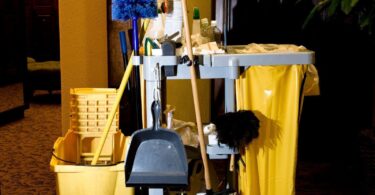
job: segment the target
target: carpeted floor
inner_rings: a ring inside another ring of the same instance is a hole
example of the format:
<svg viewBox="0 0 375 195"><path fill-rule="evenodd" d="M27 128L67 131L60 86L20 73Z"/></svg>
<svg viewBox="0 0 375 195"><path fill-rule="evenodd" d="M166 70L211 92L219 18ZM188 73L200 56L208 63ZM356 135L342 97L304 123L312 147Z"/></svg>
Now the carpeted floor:
<svg viewBox="0 0 375 195"><path fill-rule="evenodd" d="M61 133L61 123L60 94L54 94L50 95L46 93L42 92L34 96L30 108L25 111L25 118L0 126L0 175L1 189L0 194L5 195L21 195L38 194L42 195L55 194L55 178L53 173L49 169L49 163L51 156L51 150L54 142Z"/></svg>
<svg viewBox="0 0 375 195"><path fill-rule="evenodd" d="M25 111L25 118L5 125L0 126L0 190L0 195L18 195L38 194L42 195L55 194L55 178L54 173L50 171L49 162L51 158L51 151L54 141L60 136L61 130L61 124L60 94L56 93L50 95L46 92L41 91L35 94L30 105L29 109ZM296 195L325 195L338 194L350 195L361 194L355 184L356 182L349 170L344 167L335 165L331 163L323 163L299 161L297 166L296 191Z"/></svg>

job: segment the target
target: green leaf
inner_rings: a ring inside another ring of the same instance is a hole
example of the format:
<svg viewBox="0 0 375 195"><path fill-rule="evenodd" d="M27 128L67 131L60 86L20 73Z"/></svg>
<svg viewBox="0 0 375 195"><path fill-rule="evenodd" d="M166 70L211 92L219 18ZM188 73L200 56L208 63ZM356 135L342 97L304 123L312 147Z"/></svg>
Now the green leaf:
<svg viewBox="0 0 375 195"><path fill-rule="evenodd" d="M348 15L358 2L360 0L341 0L341 10L347 15Z"/></svg>
<svg viewBox="0 0 375 195"><path fill-rule="evenodd" d="M312 9L307 17L304 22L302 28L305 29L308 24L317 12L318 12L330 2L332 0L325 0L321 1L312 8L314 9Z"/></svg>
<svg viewBox="0 0 375 195"><path fill-rule="evenodd" d="M354 8L359 1L360 0L352 0L351 3L352 8Z"/></svg>
<svg viewBox="0 0 375 195"><path fill-rule="evenodd" d="M360 28L362 29L369 25L369 18L365 18L362 20L360 20Z"/></svg>
<svg viewBox="0 0 375 195"><path fill-rule="evenodd" d="M372 7L369 11L365 12L362 13L359 17L359 22L361 29L366 28L364 27L369 26L374 23L375 15L375 7Z"/></svg>
<svg viewBox="0 0 375 195"><path fill-rule="evenodd" d="M336 12L337 8L340 3L341 0L331 0L330 4L329 4L328 8L327 12L328 10L328 16L331 17Z"/></svg>
<svg viewBox="0 0 375 195"><path fill-rule="evenodd" d="M302 28L305 29L307 25L311 20L318 10L318 8L316 5L310 12L306 19L305 20L303 24Z"/></svg>

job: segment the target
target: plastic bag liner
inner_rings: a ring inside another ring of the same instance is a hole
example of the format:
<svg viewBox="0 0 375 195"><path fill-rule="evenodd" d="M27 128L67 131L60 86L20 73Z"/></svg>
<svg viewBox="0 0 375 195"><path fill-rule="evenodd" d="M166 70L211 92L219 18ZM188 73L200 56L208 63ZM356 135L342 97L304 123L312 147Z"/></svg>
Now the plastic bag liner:
<svg viewBox="0 0 375 195"><path fill-rule="evenodd" d="M317 74L316 71L312 65L282 65L278 66L252 66L244 72L236 82L237 104L237 109L252 109L260 121L259 137L244 149L241 155L246 164L239 163L240 167L239 174L239 188L240 194L251 195L288 195L295 194L295 181L297 153L297 143L299 116L301 111L304 94L308 92L307 89L314 95L319 94Z"/></svg>

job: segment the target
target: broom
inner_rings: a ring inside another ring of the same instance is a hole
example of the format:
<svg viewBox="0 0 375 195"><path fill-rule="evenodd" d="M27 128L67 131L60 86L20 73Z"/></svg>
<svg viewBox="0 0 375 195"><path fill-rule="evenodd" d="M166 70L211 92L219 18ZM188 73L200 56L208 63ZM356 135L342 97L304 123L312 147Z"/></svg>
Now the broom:
<svg viewBox="0 0 375 195"><path fill-rule="evenodd" d="M157 4L155 0L113 0L112 13L112 18L115 20L125 20L132 19L133 23L133 35L135 34L133 41L133 46L134 50L132 56L139 52L139 48L138 29L137 21L139 17L145 18L156 17L157 13ZM103 134L101 138L98 146L95 152L91 165L96 165L100 154L102 150L115 114L118 107L131 73L132 69L133 69L132 58L129 61L123 77L114 103L111 108L111 110L104 128ZM139 107L140 105L140 91L138 86ZM135 67L136 73L138 69L138 79L139 77L139 67ZM141 109L140 108L136 114L141 114ZM141 119L139 116L138 124L141 123Z"/></svg>
<svg viewBox="0 0 375 195"><path fill-rule="evenodd" d="M206 148L202 126L201 116L199 104L196 76L195 66L191 64L190 69L191 82L192 90L196 119L196 124L197 122L199 140L200 148L201 155L204 167L204 171L206 190L206 194L209 195L213 194L210 178ZM185 35L187 51L189 59L192 60L194 59L193 56L190 33L188 22L187 9L186 0L182 0L182 7L184 26Z"/></svg>
<svg viewBox="0 0 375 195"><path fill-rule="evenodd" d="M132 35L133 39L132 43L134 52L134 56L139 56L139 48L138 25L138 18L153 18L157 16L157 4L156 0L113 0L112 13L112 20L121 20L125 21L131 19L132 21ZM140 76L140 70L139 66L135 66L132 75L134 79L131 83L132 92L135 94L131 98L135 105L134 110L134 115L135 119L131 121L135 122L134 130L142 128L142 112L139 112L142 110L141 105Z"/></svg>
<svg viewBox="0 0 375 195"><path fill-rule="evenodd" d="M121 50L123 62L124 67L124 71L125 71L128 63L127 51L126 40L126 35L125 31L121 31L119 32L120 42ZM130 86L128 82L126 89L127 88L128 91L130 91Z"/></svg>

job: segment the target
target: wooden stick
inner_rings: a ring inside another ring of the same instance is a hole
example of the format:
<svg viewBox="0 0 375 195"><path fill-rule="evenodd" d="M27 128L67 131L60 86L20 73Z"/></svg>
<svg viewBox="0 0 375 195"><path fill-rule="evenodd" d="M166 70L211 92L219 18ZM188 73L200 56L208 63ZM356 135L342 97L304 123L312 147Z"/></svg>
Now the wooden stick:
<svg viewBox="0 0 375 195"><path fill-rule="evenodd" d="M115 115L119 105L126 86L133 68L133 64L132 61L133 53L132 56L129 61L125 72L120 85L119 89L118 89L115 101L111 108L111 111L106 122L102 136L95 152L94 157L91 163L91 165L96 165L97 162L104 145L105 142L109 132L109 130Z"/></svg>
<svg viewBox="0 0 375 195"><path fill-rule="evenodd" d="M235 168L235 155L233 154L231 154L230 159L230 163L229 168L230 172L234 172Z"/></svg>
<svg viewBox="0 0 375 195"><path fill-rule="evenodd" d="M205 178L206 191L210 191L212 190L209 171L207 156L206 151L206 146L202 127L201 116L199 105L198 93L195 68L194 64L193 63L190 67L190 72L192 89L194 104L195 111L196 117L196 121L198 129L199 140L201 156L203 161L204 168ZM193 60L191 41L187 12L186 0L182 0L182 6L184 25L185 34L187 50L190 60Z"/></svg>
<svg viewBox="0 0 375 195"><path fill-rule="evenodd" d="M120 103L120 101L124 92L126 85L128 81L133 68L132 58L134 55L134 51L133 51L127 67L124 73L119 89L118 89L115 101L111 108L111 111L107 120L100 140L95 152L91 165L96 165L97 162L104 146L104 144L108 135L110 127L114 118L116 112ZM147 29L149 23L149 19L145 19L143 20L142 21L142 28L140 29ZM144 31L141 35L141 40L143 40L143 37L146 30L144 30Z"/></svg>

